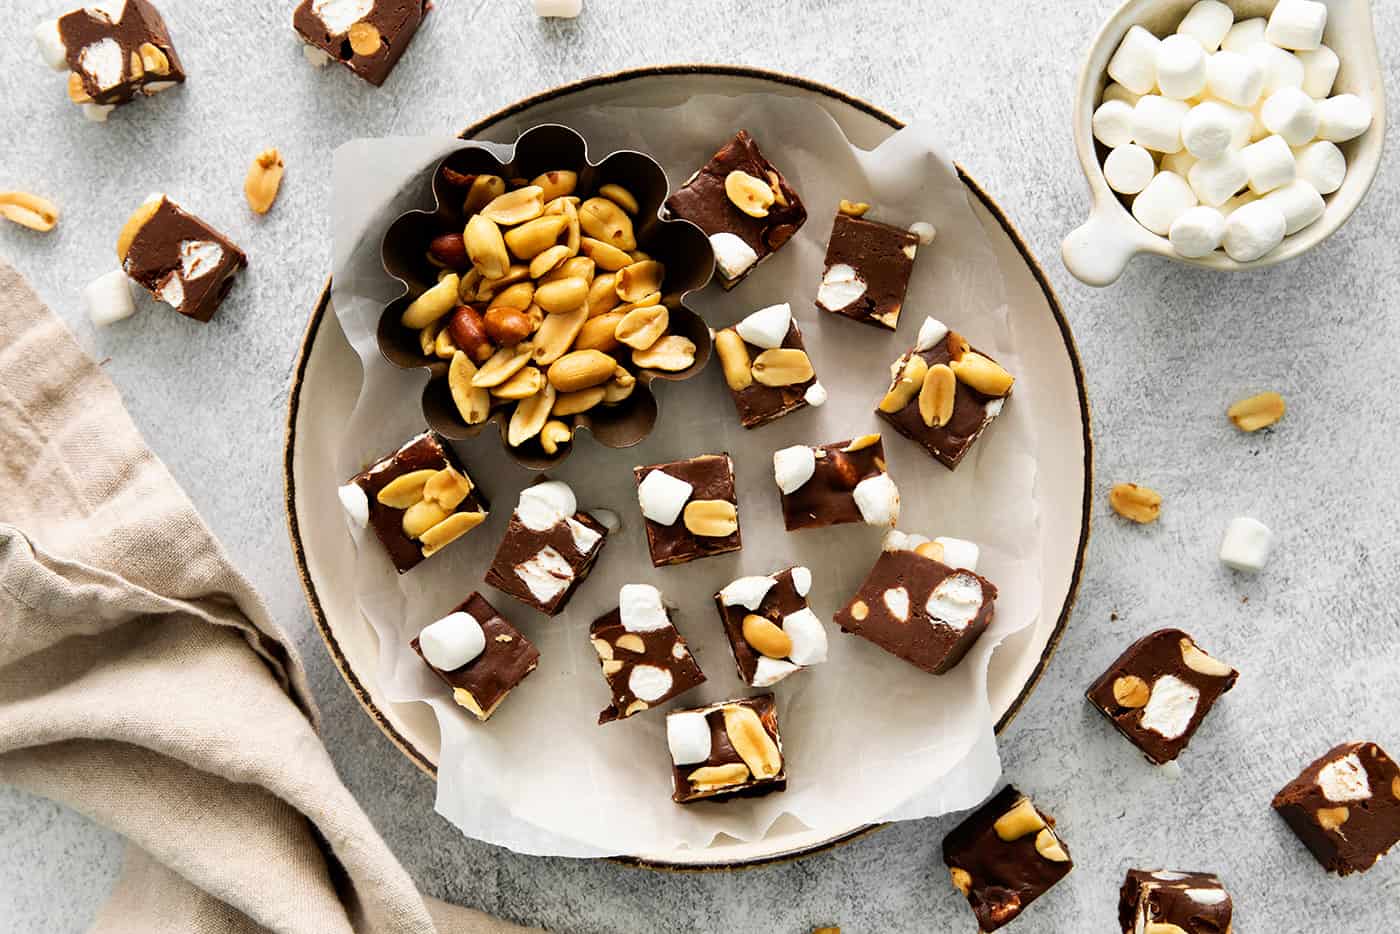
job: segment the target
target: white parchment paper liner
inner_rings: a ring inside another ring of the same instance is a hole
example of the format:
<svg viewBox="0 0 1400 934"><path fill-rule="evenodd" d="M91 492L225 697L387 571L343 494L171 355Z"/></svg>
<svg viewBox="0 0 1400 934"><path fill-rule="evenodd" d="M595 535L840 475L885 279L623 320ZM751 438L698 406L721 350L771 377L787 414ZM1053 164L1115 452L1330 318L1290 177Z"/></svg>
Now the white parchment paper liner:
<svg viewBox="0 0 1400 934"><path fill-rule="evenodd" d="M470 836L527 853L578 856L649 854L706 846L720 833L745 841L759 840L782 815L834 835L881 819L911 819L972 807L992 791L1000 772L987 689L988 661L999 642L1037 621L1041 589L1035 480L1034 386L1021 379L1007 408L954 474L892 431L883 431L890 468L903 497L902 530L970 538L983 546L979 571L1000 587L995 623L953 673L934 678L830 624L830 616L855 591L878 554L881 530L852 526L785 533L771 467L772 451L791 444L835 441L886 427L871 411L886 387L888 364L910 347L925 315L938 317L1017 373L1017 356L997 262L960 182L928 126L911 125L873 151L857 150L820 106L775 95L703 96L664 109L586 108L568 116L595 160L617 147L646 151L665 167L673 191L739 127L747 128L804 199L810 219L790 243L731 294L713 286L689 301L716 329L774 301L790 302L830 401L751 432L741 429L717 365L686 383L656 386L661 415L653 435L633 450L607 450L588 437L554 476L572 484L583 506L612 508L624 522L564 615L549 621L481 582L520 490L534 476L504 456L494 430L457 446L468 469L494 505L488 522L401 579L370 533L360 533L355 579L345 581L380 640L379 686L394 701L424 700L435 708L442 738L437 809ZM795 563L814 569L813 608L828 625L831 659L776 686L789 782L786 793L718 805L676 806L670 800L670 766L661 711L598 727L595 718L610 698L586 634L590 621L615 606L620 584L645 581L661 587L709 680L670 706L691 706L751 692L737 678L711 594L738 575L774 572ZM337 472L346 478L423 428L420 399L427 372L398 370L380 358L374 334L382 309L400 290L379 262L382 233L403 210L431 207L430 172L460 140L416 138L353 141L336 150L334 172L334 308L363 365L364 386L338 454ZM904 226L923 219L937 226L938 240L920 251L897 335L819 313L813 304L835 206L842 197L872 203L872 218ZM661 570L650 565L630 467L719 451L730 451L737 465L742 552ZM408 646L412 635L465 598L478 588L539 646L541 665L484 725L458 709Z"/></svg>

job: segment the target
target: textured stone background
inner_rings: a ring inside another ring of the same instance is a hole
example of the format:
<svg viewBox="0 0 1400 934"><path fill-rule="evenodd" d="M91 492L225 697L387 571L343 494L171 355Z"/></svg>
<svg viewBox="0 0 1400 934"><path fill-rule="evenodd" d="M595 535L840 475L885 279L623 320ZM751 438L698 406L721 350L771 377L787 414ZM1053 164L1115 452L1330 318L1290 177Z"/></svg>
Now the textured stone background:
<svg viewBox="0 0 1400 934"><path fill-rule="evenodd" d="M803 932L822 922L854 932L970 931L974 923L945 878L938 845L951 820L909 823L795 864L733 874L663 875L600 863L525 858L466 840L432 812L433 788L364 717L316 637L294 573L281 508L280 456L289 376L306 317L330 262L324 205L331 149L351 136L443 133L527 94L598 72L671 61L735 62L784 70L835 85L903 116L922 115L943 125L949 149L1005 207L1045 263L1075 329L1094 401L1097 466L1094 534L1074 620L1045 680L1002 740L1007 774L1058 815L1079 867L1015 929L1063 934L1112 930L1117 887L1129 865L1218 870L1233 888L1241 931L1393 931L1400 908L1400 864L1345 881L1325 877L1266 805L1301 765L1343 738L1373 738L1400 755L1397 515L1399 446L1390 394L1400 377L1400 329L1392 285L1400 271L1400 173L1392 159L1348 227L1311 255L1272 272L1228 277L1140 260L1116 287L1100 293L1074 283L1058 262L1058 242L1085 212L1086 199L1068 128L1077 61L1113 0L996 2L591 0L577 22L537 21L525 0L442 0L385 89L307 67L288 24L294 0L163 0L191 83L94 126L66 101L63 79L37 62L27 33L34 18L65 7L49 0L0 0L1 186L41 191L63 206L64 222L47 238L0 224L0 254L17 264L112 374L142 430L301 646L325 717L327 741L347 783L426 892L525 921L571 932ZM198 326L157 308L101 334L84 321L80 286L112 266L112 239L133 205L160 188L216 223L252 254L252 268L212 325ZM1164 625L1181 625L1245 674L1193 743L1177 782L1156 773L1084 703L1080 692L1132 638ZM74 932L90 923L119 865L119 840L48 802L0 788L0 930ZM1279 544L1269 569L1253 580L1223 571L1213 556L1226 521L1245 512L1274 526ZM281 201L267 219L253 219L242 204L241 180L252 155L277 144L289 165ZM1230 400L1269 387L1286 393L1291 412L1276 432L1245 438L1223 419ZM1167 496L1163 521L1150 528L1127 527L1106 509L1106 488L1121 479L1151 484ZM1391 97L1396 96L1400 9L1375 5Z"/></svg>

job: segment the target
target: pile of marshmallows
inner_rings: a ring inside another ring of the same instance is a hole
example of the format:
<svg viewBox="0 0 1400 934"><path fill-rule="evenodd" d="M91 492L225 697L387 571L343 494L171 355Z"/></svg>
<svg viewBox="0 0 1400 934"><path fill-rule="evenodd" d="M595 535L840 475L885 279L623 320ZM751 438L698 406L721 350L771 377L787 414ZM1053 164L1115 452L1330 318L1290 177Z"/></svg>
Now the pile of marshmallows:
<svg viewBox="0 0 1400 934"><path fill-rule="evenodd" d="M1174 34L1161 40L1140 26L1132 26L1107 67L1111 83L1093 117L1093 134L1109 151L1102 169L1111 189L1133 197L1132 214L1146 228L1169 239L1179 256L1204 257L1221 246L1232 259L1243 263L1263 258L1288 236L1310 225L1324 213L1323 196L1341 187L1348 167L1338 144L1362 135L1373 121L1369 102L1351 93L1329 97L1339 68L1339 57L1322 43L1328 7L1312 0L1280 0L1269 17L1234 22L1232 10L1219 0L1202 0L1192 7Z"/></svg>

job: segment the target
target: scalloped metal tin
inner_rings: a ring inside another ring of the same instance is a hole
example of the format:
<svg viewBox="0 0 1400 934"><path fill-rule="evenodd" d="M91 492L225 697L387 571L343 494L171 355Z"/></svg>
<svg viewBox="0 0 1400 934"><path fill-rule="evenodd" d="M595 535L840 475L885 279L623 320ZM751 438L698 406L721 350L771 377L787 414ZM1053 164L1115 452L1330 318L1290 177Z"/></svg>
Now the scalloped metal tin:
<svg viewBox="0 0 1400 934"><path fill-rule="evenodd" d="M650 384L656 380L681 382L702 371L711 356L712 342L709 328L700 315L685 305L686 295L707 285L713 273L713 255L707 236L689 221L659 217L659 211L670 192L664 169L650 156L631 150L614 151L596 162L590 160L586 139L569 127L548 123L525 130L499 159L500 145L469 141L434 167L432 179L433 209L405 211L387 228L380 252L386 272L405 286L405 293L387 305L380 318L376 337L384 359L402 369L426 369L432 374L422 396L422 409L427 425L454 441L472 438L494 423L504 449L521 465L537 471L556 467L580 444L580 433L589 434L607 448L626 448L642 442L654 428L660 410ZM574 426L574 442L561 446L554 455L546 454L537 437L516 448L506 441L512 407L498 407L482 425L466 425L453 402L447 382L448 360L424 358L417 332L400 324L401 313L421 294L436 283L439 270L426 259L427 245L436 234L461 231L467 219L462 209L463 190L445 181L443 166L464 175L487 174L530 179L550 170L571 170L579 173L577 192L594 192L604 184L617 183L632 192L640 205L634 221L638 248L666 265L666 291L662 299L671 314L668 332L681 335L695 343L695 362L680 372L632 368L638 386L626 401L564 418Z"/></svg>

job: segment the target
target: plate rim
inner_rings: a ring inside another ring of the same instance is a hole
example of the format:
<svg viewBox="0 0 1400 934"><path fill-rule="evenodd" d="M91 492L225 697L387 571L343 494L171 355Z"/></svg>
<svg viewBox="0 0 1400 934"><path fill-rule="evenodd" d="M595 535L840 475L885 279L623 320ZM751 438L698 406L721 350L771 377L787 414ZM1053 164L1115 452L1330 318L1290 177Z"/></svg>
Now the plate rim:
<svg viewBox="0 0 1400 934"><path fill-rule="evenodd" d="M1040 262L1016 226L998 204L961 164L954 163L959 179L997 221L1016 248L1045 297L1067 353L1074 378L1080 414L1084 477L1079 538L1069 588L1054 627L1030 678L994 727L999 736L1016 716L1040 682L1063 637L1081 585L1091 529L1094 478L1092 417L1082 363L1077 344L1059 299ZM437 766L387 719L348 662L328 622L308 570L295 506L296 492L293 464L301 392L313 345L330 302L331 279L328 275L298 347L288 393L283 455L284 511L297 573L316 628L343 680L380 731L420 770L436 783ZM583 91L647 77L684 75L736 77L782 84L836 100L870 116L897 131L907 125L901 119L863 99L826 84L784 72L748 66L696 63L646 66L599 74L546 89L518 100L471 123L457 135L468 139L511 117L546 102ZM851 843L890 825L882 821L851 831L826 841L786 853L736 862L698 865L622 856L607 858L617 864L660 871L700 873L747 869L793 861Z"/></svg>

